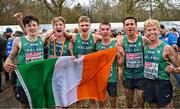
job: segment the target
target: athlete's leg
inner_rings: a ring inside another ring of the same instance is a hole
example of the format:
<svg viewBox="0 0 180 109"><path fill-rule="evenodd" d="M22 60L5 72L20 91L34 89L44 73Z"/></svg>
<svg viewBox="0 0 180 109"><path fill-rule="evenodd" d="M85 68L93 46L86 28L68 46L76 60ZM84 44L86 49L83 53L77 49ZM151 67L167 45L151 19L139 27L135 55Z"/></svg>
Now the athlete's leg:
<svg viewBox="0 0 180 109"><path fill-rule="evenodd" d="M141 90L135 89L135 97L136 95L135 100L135 108L143 108L144 106L144 90Z"/></svg>
<svg viewBox="0 0 180 109"><path fill-rule="evenodd" d="M126 105L128 108L132 108L133 106L133 102L134 94L134 90L125 88L125 92L126 100Z"/></svg>

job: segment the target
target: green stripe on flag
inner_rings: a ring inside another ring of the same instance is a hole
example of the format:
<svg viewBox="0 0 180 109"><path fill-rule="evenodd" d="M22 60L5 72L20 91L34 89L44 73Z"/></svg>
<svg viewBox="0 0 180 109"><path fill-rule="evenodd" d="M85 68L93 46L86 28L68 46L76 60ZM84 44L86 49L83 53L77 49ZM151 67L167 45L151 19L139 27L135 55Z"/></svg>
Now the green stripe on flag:
<svg viewBox="0 0 180 109"><path fill-rule="evenodd" d="M30 108L46 108L55 107L55 103L52 91L52 78L54 69L54 65L55 65L57 59L47 59L41 61L31 62L27 64L19 65L16 71L19 80L25 91L28 98L30 104L28 105L33 106Z"/></svg>

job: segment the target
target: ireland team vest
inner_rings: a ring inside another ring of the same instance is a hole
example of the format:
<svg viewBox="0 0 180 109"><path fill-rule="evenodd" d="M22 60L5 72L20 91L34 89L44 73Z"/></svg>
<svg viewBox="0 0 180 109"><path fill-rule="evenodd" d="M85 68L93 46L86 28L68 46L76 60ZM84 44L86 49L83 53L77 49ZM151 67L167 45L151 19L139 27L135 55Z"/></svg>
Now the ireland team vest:
<svg viewBox="0 0 180 109"><path fill-rule="evenodd" d="M165 71L165 69L167 65L166 60L164 60L163 56L163 52L164 48L167 44L164 42L162 42L158 47L154 49L150 49L148 44L146 47L145 54L145 60L144 75L145 78L152 79L152 80L156 79L169 80L170 78L169 74Z"/></svg>
<svg viewBox="0 0 180 109"><path fill-rule="evenodd" d="M127 35L124 35L123 42L124 46L123 47L125 51L125 60L123 74L124 79L128 78L131 79L136 78L134 79L140 78L144 78L143 71L144 65L143 67L144 59L143 54L144 50L142 36L139 35L137 41L133 43L129 43L128 40Z"/></svg>
<svg viewBox="0 0 180 109"><path fill-rule="evenodd" d="M38 39L34 42L32 42L28 41L24 36L20 38L21 44L22 46L20 52L18 54L18 64L24 64L32 61L41 60L43 59L44 55L43 49L44 47L42 39L39 37L36 38Z"/></svg>
<svg viewBox="0 0 180 109"><path fill-rule="evenodd" d="M18 65L27 63L39 60L43 60L44 54L43 50L44 46L42 39L39 37L36 38L38 39L34 42L31 42L27 40L23 35L21 38L20 36L21 46L22 46L20 52L18 54ZM20 86L20 82L17 80L16 86Z"/></svg>
<svg viewBox="0 0 180 109"><path fill-rule="evenodd" d="M64 43L64 47L62 56L70 56L69 45L69 41L67 38ZM48 56L49 58L53 58L54 56L54 42L51 42L48 47ZM56 47L55 45L56 49L56 54L58 58L61 54L62 50L62 42L60 42L56 41Z"/></svg>
<svg viewBox="0 0 180 109"><path fill-rule="evenodd" d="M117 82L117 72L118 70L117 67L118 69L116 57L111 68L110 74L108 82ZM100 50L105 50L106 49L115 47L116 43L116 40L112 40L110 44L108 45L103 45L102 41L99 41L97 45L97 48L95 48L99 51Z"/></svg>
<svg viewBox="0 0 180 109"><path fill-rule="evenodd" d="M76 35L76 39L73 50L75 57L77 58L83 55L84 55L94 52L96 48L95 47L94 40L93 39L93 35L91 34L89 35L89 39L87 40L82 40L80 36L80 33L77 33Z"/></svg>

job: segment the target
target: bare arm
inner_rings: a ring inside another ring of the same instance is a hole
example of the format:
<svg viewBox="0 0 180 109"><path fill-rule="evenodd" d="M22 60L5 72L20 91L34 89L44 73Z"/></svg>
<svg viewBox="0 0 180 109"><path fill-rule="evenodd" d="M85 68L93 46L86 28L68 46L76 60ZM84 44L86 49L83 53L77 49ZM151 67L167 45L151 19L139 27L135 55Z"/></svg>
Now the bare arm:
<svg viewBox="0 0 180 109"><path fill-rule="evenodd" d="M22 21L23 17L23 14L21 13L15 13L14 16L16 19L24 34L28 34L27 33L24 26Z"/></svg>
<svg viewBox="0 0 180 109"><path fill-rule="evenodd" d="M96 44L98 40L101 40L102 38L102 36L95 34L93 34L94 43Z"/></svg>
<svg viewBox="0 0 180 109"><path fill-rule="evenodd" d="M76 33L65 33L65 37L69 39L72 43L75 43L76 37Z"/></svg>
<svg viewBox="0 0 180 109"><path fill-rule="evenodd" d="M10 54L6 60L4 65L5 69L7 72L11 72L15 70L16 66L17 65L13 64L16 57L17 57L19 49L19 38L15 38L12 49Z"/></svg>
<svg viewBox="0 0 180 109"><path fill-rule="evenodd" d="M143 46L147 45L149 43L149 39L147 37L143 36L142 35L143 42Z"/></svg>
<svg viewBox="0 0 180 109"><path fill-rule="evenodd" d="M69 48L71 56L74 56L73 49L74 45L70 40L69 47Z"/></svg>
<svg viewBox="0 0 180 109"><path fill-rule="evenodd" d="M54 31L52 30L50 31L40 35L41 38L43 42L48 41L52 42L53 41L55 40Z"/></svg>
<svg viewBox="0 0 180 109"><path fill-rule="evenodd" d="M124 59L125 53L122 46L120 46L116 45L118 49L117 56L118 72L118 79L121 80L122 80L123 70Z"/></svg>
<svg viewBox="0 0 180 109"><path fill-rule="evenodd" d="M167 58L171 61L167 63L169 64L167 67L166 66L166 71L170 73L175 72L176 73L180 73L180 60L177 53L172 47L168 45L169 46L166 46L164 51L165 53L164 52L165 56L167 53ZM171 63L170 62L174 64L175 65L170 64Z"/></svg>

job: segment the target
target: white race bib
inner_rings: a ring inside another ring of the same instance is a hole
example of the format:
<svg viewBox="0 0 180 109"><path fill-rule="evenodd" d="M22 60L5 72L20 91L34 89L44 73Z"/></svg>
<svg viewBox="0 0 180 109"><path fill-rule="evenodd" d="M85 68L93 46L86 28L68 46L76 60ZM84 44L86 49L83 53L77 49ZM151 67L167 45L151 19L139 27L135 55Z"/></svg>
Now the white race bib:
<svg viewBox="0 0 180 109"><path fill-rule="evenodd" d="M158 78L158 70L159 64L158 63L146 62L145 61L144 73L144 77L150 79L154 79Z"/></svg>
<svg viewBox="0 0 180 109"><path fill-rule="evenodd" d="M129 68L138 68L143 67L143 57L142 53L126 53L126 67Z"/></svg>

